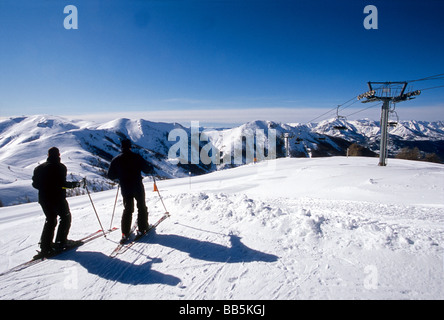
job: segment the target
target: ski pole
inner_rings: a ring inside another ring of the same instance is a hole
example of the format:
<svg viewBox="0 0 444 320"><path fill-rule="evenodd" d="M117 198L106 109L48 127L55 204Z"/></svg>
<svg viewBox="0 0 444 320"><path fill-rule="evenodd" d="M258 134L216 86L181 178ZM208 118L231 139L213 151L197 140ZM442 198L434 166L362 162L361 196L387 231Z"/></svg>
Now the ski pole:
<svg viewBox="0 0 444 320"><path fill-rule="evenodd" d="M86 190L90 200L96 216L98 220L100 226L104 236L106 239L106 234L103 227L99 217L97 211L95 207L89 191L87 187L86 178L84 178L84 186Z"/></svg>
<svg viewBox="0 0 444 320"><path fill-rule="evenodd" d="M113 220L115 212L116 205L118 197L119 192L120 184L118 184L117 192L116 194L114 206L111 220L110 229L112 228Z"/></svg>
<svg viewBox="0 0 444 320"><path fill-rule="evenodd" d="M165 212L168 216L169 214L168 210L167 210L162 198L158 189L157 187L156 189L158 194L161 201L166 212ZM153 175L153 180L155 184L155 178Z"/></svg>

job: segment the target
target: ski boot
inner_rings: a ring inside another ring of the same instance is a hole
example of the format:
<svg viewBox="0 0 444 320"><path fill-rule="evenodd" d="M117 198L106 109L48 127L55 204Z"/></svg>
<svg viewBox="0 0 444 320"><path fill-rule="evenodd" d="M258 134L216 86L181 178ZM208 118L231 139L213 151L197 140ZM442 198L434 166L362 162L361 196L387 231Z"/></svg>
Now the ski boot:
<svg viewBox="0 0 444 320"><path fill-rule="evenodd" d="M38 252L34 257L33 255L33 259L37 260L38 259L42 259L51 257L57 254L54 248L50 248L48 249L41 249L40 251L36 251Z"/></svg>
<svg viewBox="0 0 444 320"><path fill-rule="evenodd" d="M120 241L120 244L124 244L129 241L129 235L122 234L122 237Z"/></svg>
<svg viewBox="0 0 444 320"><path fill-rule="evenodd" d="M148 231L148 229L144 230L138 230L136 235L135 240L137 240L144 236Z"/></svg>
<svg viewBox="0 0 444 320"><path fill-rule="evenodd" d="M68 240L61 242L57 242L54 244L54 248L56 252L61 252L66 250L72 247L79 246L82 244L82 241Z"/></svg>

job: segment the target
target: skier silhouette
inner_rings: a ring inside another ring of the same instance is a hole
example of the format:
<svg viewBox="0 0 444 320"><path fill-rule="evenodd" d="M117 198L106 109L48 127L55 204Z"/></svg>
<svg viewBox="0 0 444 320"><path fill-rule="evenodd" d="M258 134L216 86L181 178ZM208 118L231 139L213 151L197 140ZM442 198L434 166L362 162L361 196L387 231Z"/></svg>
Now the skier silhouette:
<svg viewBox="0 0 444 320"><path fill-rule="evenodd" d="M108 172L108 178L118 181L120 185L124 208L121 223L122 236L121 243L125 242L129 239L132 217L134 210L134 198L137 203L138 215L137 222L139 235L147 232L148 228L148 210L145 201L145 192L142 180L141 172L149 174L154 172L153 166L146 161L142 156L131 151L131 141L125 138L121 143L121 147L122 151L119 155L112 159Z"/></svg>
<svg viewBox="0 0 444 320"><path fill-rule="evenodd" d="M67 238L71 224L71 215L66 197L66 188L73 188L81 186L79 182L66 182L67 170L65 165L61 163L59 148L53 147L48 150L48 157L46 161L35 168L33 174L32 181L32 186L39 190L38 196L38 200L46 217L40 241L40 246L41 250L37 257L47 257L52 255L59 250L63 250L70 243ZM60 216L60 223L57 232L55 245L53 246L52 242L57 224L57 216Z"/></svg>

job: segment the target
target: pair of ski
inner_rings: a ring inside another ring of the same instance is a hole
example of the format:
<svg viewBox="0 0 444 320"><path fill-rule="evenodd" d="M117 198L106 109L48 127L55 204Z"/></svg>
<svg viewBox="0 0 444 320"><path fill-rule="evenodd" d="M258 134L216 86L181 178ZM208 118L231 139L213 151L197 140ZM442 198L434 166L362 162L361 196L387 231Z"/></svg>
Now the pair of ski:
<svg viewBox="0 0 444 320"><path fill-rule="evenodd" d="M38 257L38 255L32 259L16 266L1 273L0 272L0 276L20 271L31 266L46 260L50 258L53 258L65 252L72 250L81 246L95 239L99 238L119 229L115 227L106 231L98 230L74 242L69 246L62 250L54 254L49 257ZM114 257L125 252L136 242L141 238L147 234L151 230L155 228L170 215L167 211L155 224L150 226L147 232L139 237L135 237L127 243L119 244L110 256ZM132 233L136 230L136 224L132 229Z"/></svg>
<svg viewBox="0 0 444 320"><path fill-rule="evenodd" d="M53 258L65 252L72 250L81 246L84 244L108 234L118 229L117 227L104 231L102 230L98 230L78 240L74 241L68 246L62 250L56 252L49 257L44 257L37 255L32 259L3 272L0 275L1 276L14 272L20 271L26 268L48 259Z"/></svg>
<svg viewBox="0 0 444 320"><path fill-rule="evenodd" d="M117 256L118 255L122 254L132 247L132 246L142 238L147 235L150 231L154 229L163 221L170 216L169 212L165 212L165 214L155 223L149 226L148 230L144 233L140 235L135 235L134 233L135 229L136 231L137 223L134 224L131 229L130 234L130 238L127 242L121 243L111 252L110 257L113 258Z"/></svg>

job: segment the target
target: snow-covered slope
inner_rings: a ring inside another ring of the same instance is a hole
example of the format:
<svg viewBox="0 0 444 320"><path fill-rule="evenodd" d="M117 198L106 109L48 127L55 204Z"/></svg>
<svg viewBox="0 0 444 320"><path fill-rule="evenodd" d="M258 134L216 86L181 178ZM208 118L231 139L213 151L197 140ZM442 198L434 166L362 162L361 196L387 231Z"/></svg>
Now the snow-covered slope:
<svg viewBox="0 0 444 320"><path fill-rule="evenodd" d="M289 299L444 299L444 165L391 159L388 167L378 167L372 158L331 157L327 158L287 158L253 164L194 177L159 181L158 186L171 216L151 234L124 254L114 259L108 257L120 237L119 232L112 233L107 239L100 238L77 249L24 270L0 277L0 299ZM30 258L35 252L44 218L37 203L0 208L0 273ZM69 199L73 219L70 237L76 239L98 229L98 224L87 196L77 196ZM94 202L104 225L109 227L116 189L92 194ZM152 223L165 211L151 182L146 179L147 203ZM114 225L118 225L123 205L119 197Z"/></svg>

